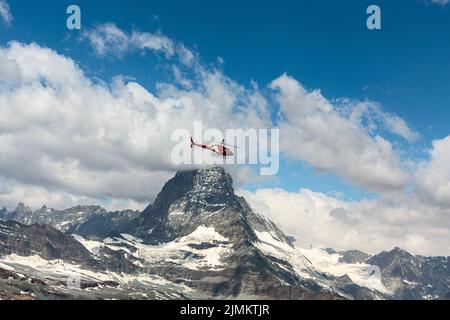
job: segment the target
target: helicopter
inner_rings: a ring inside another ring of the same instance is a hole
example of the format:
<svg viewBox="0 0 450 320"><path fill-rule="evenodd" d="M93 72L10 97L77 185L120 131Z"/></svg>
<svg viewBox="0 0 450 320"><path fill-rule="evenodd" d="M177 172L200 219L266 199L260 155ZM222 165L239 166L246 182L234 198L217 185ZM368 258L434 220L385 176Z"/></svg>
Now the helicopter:
<svg viewBox="0 0 450 320"><path fill-rule="evenodd" d="M224 139L223 138L222 143L218 144L214 144L208 145L195 143L192 137L190 139L190 144L191 148L196 147L200 147L200 148L209 150L215 153L224 157L229 157L234 155L230 148L235 148L235 149L239 148L239 147L226 144Z"/></svg>

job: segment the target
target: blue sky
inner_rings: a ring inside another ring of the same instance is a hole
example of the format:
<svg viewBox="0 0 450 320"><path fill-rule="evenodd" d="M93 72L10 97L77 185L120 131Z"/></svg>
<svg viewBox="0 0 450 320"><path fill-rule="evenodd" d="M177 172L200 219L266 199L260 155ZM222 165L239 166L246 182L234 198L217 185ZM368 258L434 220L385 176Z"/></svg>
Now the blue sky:
<svg viewBox="0 0 450 320"><path fill-rule="evenodd" d="M365 26L366 17L365 10L371 1L338 2L334 1L284 1L282 5L277 1L231 1L227 2L195 1L162 1L158 2L130 1L76 1L82 10L82 24L84 28L112 20L121 28L154 32L159 31L197 50L204 62L213 63L221 56L225 61L224 72L237 82L247 85L253 80L264 86L286 71L308 88L320 88L327 98L348 97L373 100L381 103L384 109L396 113L423 136L415 145L402 145L417 157L425 156L423 149L427 148L432 140L447 135L450 110L446 105L450 98L450 58L450 12L448 7L410 0L377 2L382 10L382 31L369 31ZM4 44L13 39L28 42L34 41L69 55L81 64L87 72L107 80L118 74L130 75L151 89L157 81L167 77L167 72L154 55L139 57L139 53L126 59L101 61L76 40L78 31L69 32L65 27L65 10L70 3L66 1L42 1L32 4L27 1L16 0L9 3L14 16L14 26L1 28L0 41ZM280 172L284 188L295 189L302 186L321 191L343 188L354 197L362 192L327 174L318 175L304 165L286 164L286 169ZM289 178L293 170L302 172L303 179Z"/></svg>
<svg viewBox="0 0 450 320"><path fill-rule="evenodd" d="M82 28L90 27L106 22L115 22L120 28L154 32L159 31L197 51L205 63L214 64L220 56L226 61L222 69L226 75L246 86L253 80L263 87L285 72L299 80L308 88L320 88L326 98L349 97L377 101L388 111L397 114L423 137L413 145L392 139L407 151L407 157L419 158L426 156L424 149L428 148L432 140L447 136L450 111L447 104L450 99L450 58L450 8L417 0L377 1L382 10L382 31L370 31L365 27L366 15L365 10L372 1L285 1L281 4L277 1L232 1L223 2L213 1L127 1L76 1L82 10ZM124 59L114 60L98 60L88 49L87 45L78 43L76 31L69 32L65 27L65 10L71 1L40 1L31 5L29 1L14 0L9 3L15 21L11 27L1 26L0 41L4 44L13 39L41 44L68 55L79 63L86 72L107 81L119 74L132 76L148 88L154 88L155 83L168 77L168 72L155 55L141 56L137 53ZM306 164L286 163L279 176L283 188L294 190L301 186L327 192L343 188L350 197L367 195L362 189L355 188L333 175L316 173ZM297 170L302 173L300 180Z"/></svg>
<svg viewBox="0 0 450 320"><path fill-rule="evenodd" d="M365 11L370 1L337 2L333 1L284 1L282 5L275 1L231 1L223 2L199 1L128 1L126 5L120 1L76 1L82 9L84 27L99 23L112 21L124 29L136 28L143 31L161 30L165 34L197 49L205 62L214 62L219 55L226 61L225 70L226 74L241 83L247 84L251 79L265 85L285 71L299 79L309 88L321 88L326 97L366 97L381 102L384 107L397 113L414 125L421 133L427 132L430 125L437 136L447 135L446 119L450 111L441 104L449 99L449 71L450 31L449 8L436 5L428 5L416 0L378 1L382 9L383 29L379 31L370 31L365 28ZM2 28L0 40L4 43L12 39L37 42L62 51L67 50L76 60L86 64L93 64L92 69L99 63L70 43L63 41L68 33L65 27L65 10L70 1L41 1L33 5L26 1L16 0L9 3L14 16L14 25L10 28ZM104 74L129 73L151 82L147 75L153 66L142 61L123 62L123 70L116 66Z"/></svg>
<svg viewBox="0 0 450 320"><path fill-rule="evenodd" d="M448 7L425 5L413 0L379 1L382 11L383 27L381 31L370 31L365 28L365 9L370 1L339 2L333 1L286 1L281 5L275 1L231 1L224 3L205 1L167 1L156 3L129 1L126 5L119 1L78 1L83 13L83 26L91 26L97 23L113 21L121 27L152 31L160 30L191 47L196 47L205 61L212 62L220 55L226 62L226 73L243 84L253 79L266 84L282 73L287 71L311 88L321 88L326 96L368 96L412 121L424 132L431 124L438 133L445 134L445 116L449 114L440 101L448 101L450 93L448 89L450 64L448 57L450 25ZM37 4L31 4L27 1L16 0L10 3L14 15L14 28L3 28L0 38L4 43L11 39L34 41L62 50L74 51L76 60L89 63L89 57L63 41L67 33L65 26L65 9L70 2L41 1ZM440 111L440 116L423 123L429 108ZM137 61L136 69L141 69L142 61ZM425 93L412 96L418 90ZM345 81L340 77L345 74Z"/></svg>

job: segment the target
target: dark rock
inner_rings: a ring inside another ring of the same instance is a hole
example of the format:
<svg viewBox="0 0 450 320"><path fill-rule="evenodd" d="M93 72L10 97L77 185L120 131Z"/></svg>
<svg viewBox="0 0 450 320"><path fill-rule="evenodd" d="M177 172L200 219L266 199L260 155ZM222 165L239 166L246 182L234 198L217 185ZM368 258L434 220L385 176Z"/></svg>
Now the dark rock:
<svg viewBox="0 0 450 320"><path fill-rule="evenodd" d="M60 259L84 265L96 265L96 261L90 252L82 245L71 236L63 233L48 225L33 225L27 226L11 220L6 222L0 221L0 244L0 255L9 254L15 254L23 256L39 255L43 259L51 260Z"/></svg>
<svg viewBox="0 0 450 320"><path fill-rule="evenodd" d="M449 257L426 257L418 255L413 255L399 248L395 248L391 251L384 251L377 255L370 257L366 262L380 267L383 283L386 287L395 291L395 299L432 299L444 296L449 292L450 266L450 261Z"/></svg>

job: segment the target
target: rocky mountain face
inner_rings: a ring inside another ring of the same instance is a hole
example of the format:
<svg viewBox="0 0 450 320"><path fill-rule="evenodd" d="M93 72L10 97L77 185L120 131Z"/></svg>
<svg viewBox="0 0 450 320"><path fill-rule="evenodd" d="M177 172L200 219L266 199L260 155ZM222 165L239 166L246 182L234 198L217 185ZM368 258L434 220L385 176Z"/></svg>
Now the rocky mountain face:
<svg viewBox="0 0 450 320"><path fill-rule="evenodd" d="M331 248L326 248L325 251L330 254L335 254L339 255L339 262L352 264L353 263L362 263L366 261L371 255L364 252L358 250L336 251L335 249Z"/></svg>
<svg viewBox="0 0 450 320"><path fill-rule="evenodd" d="M115 229L98 224L92 225L90 219L81 225L77 234L84 236L95 236L115 233L132 235L138 242L128 239L127 246L139 252L149 251L148 255L152 255L153 247L166 244L166 255L162 254L160 258L143 261L147 272L159 275L171 281L177 281L197 290L215 295L229 296L248 295L265 295L275 297L291 290L289 286L294 285L301 296L339 298L339 294L319 286L313 281L298 277L292 270L287 271L288 266L283 266L264 254L255 245L259 240L257 232L266 232L283 246L293 249L293 245L281 231L272 223L253 212L243 198L237 197L234 193L231 176L220 168L180 172L172 179L166 183L154 202L144 210L140 216L126 223L115 224ZM192 262L191 268L186 266L186 262ZM116 239L117 242L124 243L123 239ZM171 248L173 243L177 250Z"/></svg>
<svg viewBox="0 0 450 320"><path fill-rule="evenodd" d="M308 299L424 299L445 298L449 291L448 258L432 258L413 256L397 249L374 256L358 251L338 252L332 249L311 248L307 249L296 248L292 242L275 224L254 211L244 198L235 195L231 176L221 168L206 169L180 172L165 184L155 201L141 213L132 211L109 212L99 207L79 207L58 211L45 207L33 213L22 204L15 211L0 210L0 264L0 296L15 297L14 292L23 292L25 285L30 298L42 298L42 292L51 297L74 298L78 297L99 299L108 298L157 299L237 298ZM79 286L71 287L64 284L65 278L79 278ZM23 276L36 280L36 285L29 281L24 285ZM373 273L374 265L380 266L381 274ZM13 219L25 223L6 221Z"/></svg>
<svg viewBox="0 0 450 320"><path fill-rule="evenodd" d="M382 276L382 280L385 286L394 292L394 298L399 299L436 299L444 297L450 292L450 257L426 257L417 255L413 255L399 248L396 248L391 251L387 251L371 257L366 262L380 267Z"/></svg>
<svg viewBox="0 0 450 320"><path fill-rule="evenodd" d="M23 223L24 224L31 224L32 222L32 217L33 213L31 209L23 204L24 203L19 203L15 210L14 210L10 212L5 208L4 207L1 211L0 209L0 219L5 220L12 220Z"/></svg>
<svg viewBox="0 0 450 320"><path fill-rule="evenodd" d="M79 206L61 211L50 208L44 205L42 208L33 212L30 208L21 203L17 207L14 211L8 212L5 208L0 214L0 219L5 220L13 220L23 224L46 224L51 225L60 230L65 231L70 227L75 226L83 222L88 217L97 212L105 212L106 210L98 206Z"/></svg>
<svg viewBox="0 0 450 320"><path fill-rule="evenodd" d="M0 299L140 299L185 299L190 297L186 288L160 284L164 279L151 275L146 275L144 270L136 259L128 255L127 251L115 249L114 245L99 247L94 251L90 245L76 236L64 233L49 225L26 225L10 220L5 222L0 219Z"/></svg>
<svg viewBox="0 0 450 320"><path fill-rule="evenodd" d="M65 230L69 233L85 236L90 236L104 238L110 235L118 232L122 230L131 230L135 225L135 220L139 217L140 213L139 211L126 210L122 211L108 212L106 210L102 209L87 215L77 223L73 223Z"/></svg>
<svg viewBox="0 0 450 320"><path fill-rule="evenodd" d="M255 232L271 232L283 242L290 246L294 246L288 239L274 224L252 211L244 199L235 195L231 176L219 167L214 169L180 172L164 186L154 203L147 207L140 216L137 228L130 231L142 239L148 244L171 241L179 237L185 236L195 231L198 227L203 226L214 228L218 232L225 237L233 240L234 245L245 245L257 241L257 236Z"/></svg>
<svg viewBox="0 0 450 320"><path fill-rule="evenodd" d="M95 259L88 250L71 236L63 233L48 225L26 225L10 220L5 222L0 220L0 254L4 255L13 254L24 256L38 255L44 259L51 260L60 259L75 263L86 265L92 264Z"/></svg>

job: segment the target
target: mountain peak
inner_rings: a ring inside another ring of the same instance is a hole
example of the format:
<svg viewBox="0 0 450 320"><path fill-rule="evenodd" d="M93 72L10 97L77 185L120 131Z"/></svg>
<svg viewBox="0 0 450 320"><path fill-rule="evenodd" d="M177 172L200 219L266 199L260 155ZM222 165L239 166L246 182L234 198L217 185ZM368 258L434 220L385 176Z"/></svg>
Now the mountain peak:
<svg viewBox="0 0 450 320"><path fill-rule="evenodd" d="M31 209L23 203L21 201L17 206L15 210L13 211L16 212L31 212Z"/></svg>
<svg viewBox="0 0 450 320"><path fill-rule="evenodd" d="M414 256L412 254L405 250L403 250L403 249L399 247L396 247L390 251L390 253L398 255L410 256Z"/></svg>
<svg viewBox="0 0 450 320"><path fill-rule="evenodd" d="M198 169L186 171L178 171L175 176L164 185L153 204L146 208L143 213L144 218L150 215L154 216L156 211L162 214L167 214L170 206L183 198L188 202L189 208L187 209L195 210L195 207L201 206L213 209L227 204L234 196L233 181L230 175L221 167L212 167L205 169Z"/></svg>
<svg viewBox="0 0 450 320"><path fill-rule="evenodd" d="M227 196L234 195L233 181L231 175L225 172L224 168L218 167L213 167L211 168L194 170L193 183L193 192L213 194L214 195L222 195Z"/></svg>
<svg viewBox="0 0 450 320"><path fill-rule="evenodd" d="M22 202L17 205L16 209L11 212L7 212L7 211L3 213L5 221L6 220L13 220L26 224L30 223L32 219L33 213L33 211L27 206L23 203Z"/></svg>
<svg viewBox="0 0 450 320"><path fill-rule="evenodd" d="M186 171L178 171L174 177L165 184L154 202L150 205L142 212L141 217L144 223L141 226L141 235L144 234L144 238L159 239L159 240L170 239L178 235L180 231L184 234L185 232L192 231L192 226L201 223L200 216L205 213L205 214L216 212L225 208L236 202L236 197L234 194L233 181L230 175L221 167L210 167L212 168L190 170ZM177 215L183 219L183 226L187 225L192 221L196 221L190 227L185 230L181 231L179 223L173 221L177 219ZM173 230L178 228L178 233ZM175 223L178 227L173 227Z"/></svg>
<svg viewBox="0 0 450 320"><path fill-rule="evenodd" d="M148 243L157 243L166 242L190 234L200 227L206 227L211 228L234 243L250 243L258 241L257 232L267 232L273 234L291 247L293 245L282 232L272 223L252 210L245 200L234 193L232 176L220 167L210 167L212 168L180 171L164 185L153 204L149 205L142 213L135 231L136 235Z"/></svg>
<svg viewBox="0 0 450 320"><path fill-rule="evenodd" d="M191 180L194 189L198 190L208 191L230 193L234 194L233 181L231 175L226 172L223 167L214 166L214 167L198 169L186 171L178 171L175 177L175 179L178 177L182 177L188 180Z"/></svg>
<svg viewBox="0 0 450 320"><path fill-rule="evenodd" d="M215 173L219 175L227 174L224 168L220 166L210 166L208 167L200 168L188 170L180 170L177 172L177 176L178 174L182 174L185 172L206 172Z"/></svg>

